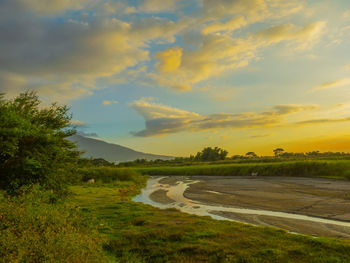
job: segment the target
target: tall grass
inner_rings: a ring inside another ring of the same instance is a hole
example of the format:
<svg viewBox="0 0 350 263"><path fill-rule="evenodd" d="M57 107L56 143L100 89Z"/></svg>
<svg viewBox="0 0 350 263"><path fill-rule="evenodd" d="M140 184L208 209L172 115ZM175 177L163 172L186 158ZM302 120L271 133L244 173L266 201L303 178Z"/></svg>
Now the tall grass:
<svg viewBox="0 0 350 263"><path fill-rule="evenodd" d="M253 173L258 173L259 176L281 176L304 177L329 177L350 179L350 161L297 161L295 162L263 163L252 163L230 164L209 165L187 166L177 166L173 167L169 166L135 168L135 170L141 172L142 174L157 175L202 175L245 176L249 176Z"/></svg>
<svg viewBox="0 0 350 263"><path fill-rule="evenodd" d="M78 169L77 173L80 180L84 182L89 180L90 179L94 179L95 181L99 181L103 183L111 183L115 181L128 181L132 182L137 183L143 182L145 179L143 175L138 172L132 169L126 168L101 167L85 167L87 168L82 168Z"/></svg>
<svg viewBox="0 0 350 263"><path fill-rule="evenodd" d="M52 204L52 192L44 192L37 186L23 191L23 195L16 197L1 197L0 204L0 262L12 263L13 262L65 262L69 263L92 262L102 262L104 258L102 247L103 241L98 233L96 224L91 216L85 215L75 206L61 203L56 203Z"/></svg>

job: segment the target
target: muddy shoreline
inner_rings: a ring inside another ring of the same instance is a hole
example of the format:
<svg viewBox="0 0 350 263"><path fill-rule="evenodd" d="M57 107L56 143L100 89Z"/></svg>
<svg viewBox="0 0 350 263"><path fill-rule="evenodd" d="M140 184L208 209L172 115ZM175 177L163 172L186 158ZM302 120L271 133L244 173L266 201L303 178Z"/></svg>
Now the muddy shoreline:
<svg viewBox="0 0 350 263"><path fill-rule="evenodd" d="M168 177L151 177L150 184L143 194L153 205L163 208L175 207L184 212L200 215L209 215L218 219L227 219L250 224L282 228L288 231L317 236L325 236L345 238L350 238L350 182L337 180L316 178L268 177L252 177L204 176L170 176ZM142 201L142 197L135 201Z"/></svg>

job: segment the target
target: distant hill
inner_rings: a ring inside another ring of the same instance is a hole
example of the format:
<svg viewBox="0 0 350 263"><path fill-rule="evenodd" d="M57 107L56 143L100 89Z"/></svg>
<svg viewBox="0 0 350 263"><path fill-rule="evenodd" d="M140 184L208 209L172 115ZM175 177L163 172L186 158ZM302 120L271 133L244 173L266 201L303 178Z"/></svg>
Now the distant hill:
<svg viewBox="0 0 350 263"><path fill-rule="evenodd" d="M83 157L91 158L102 158L110 162L118 162L116 163L127 161L132 161L138 159L145 159L149 160L162 159L170 159L174 158L170 156L157 155L146 153L136 151L126 147L121 146L117 144L108 143L101 140L90 138L79 135L75 135L68 138L72 141L76 142L79 150L84 151Z"/></svg>

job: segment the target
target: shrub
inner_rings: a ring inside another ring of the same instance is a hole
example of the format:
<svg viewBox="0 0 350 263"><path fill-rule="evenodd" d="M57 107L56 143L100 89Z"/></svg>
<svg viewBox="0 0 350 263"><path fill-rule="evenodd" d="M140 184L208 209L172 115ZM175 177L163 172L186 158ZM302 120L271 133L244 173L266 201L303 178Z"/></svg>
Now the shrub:
<svg viewBox="0 0 350 263"><path fill-rule="evenodd" d="M104 258L102 250L102 241L97 232L96 224L93 223L94 220L89 216L85 215L76 207L61 203L50 204L54 194L50 192L42 192L38 185L28 188L21 188L23 195L16 197L8 197L2 198L0 205L0 262L98 262L103 262Z"/></svg>

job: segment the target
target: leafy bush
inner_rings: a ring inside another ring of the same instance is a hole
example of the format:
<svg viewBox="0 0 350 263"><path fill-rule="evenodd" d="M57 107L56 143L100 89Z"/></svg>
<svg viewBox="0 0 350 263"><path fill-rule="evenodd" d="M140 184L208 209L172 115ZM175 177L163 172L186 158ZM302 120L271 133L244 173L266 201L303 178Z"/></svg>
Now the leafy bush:
<svg viewBox="0 0 350 263"><path fill-rule="evenodd" d="M54 193L41 191L39 186L38 185L28 188L21 188L23 195L15 197L8 197L2 198L0 205L0 262L73 262L103 262L104 258L102 250L102 241L97 232L97 224L94 224L91 217L83 214L78 208L65 204L59 203L51 204Z"/></svg>
<svg viewBox="0 0 350 263"><path fill-rule="evenodd" d="M70 128L70 122L71 116L69 116L67 107L53 104L49 107L42 107L36 93L32 92L26 92L11 100L5 100L0 93L0 188L5 189L9 192L13 193L22 186L38 183L46 189L53 189L57 192L64 192L67 179L72 173L79 154L76 150L75 144L65 139L74 134L75 130Z"/></svg>

